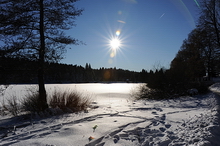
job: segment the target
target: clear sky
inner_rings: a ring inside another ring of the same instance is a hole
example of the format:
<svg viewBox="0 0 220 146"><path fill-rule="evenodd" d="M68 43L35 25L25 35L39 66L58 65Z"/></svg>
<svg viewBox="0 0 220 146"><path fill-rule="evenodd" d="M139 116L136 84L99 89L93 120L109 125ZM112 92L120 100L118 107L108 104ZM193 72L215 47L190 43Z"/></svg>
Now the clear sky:
<svg viewBox="0 0 220 146"><path fill-rule="evenodd" d="M149 70L158 65L159 64L164 67L169 68L170 63L173 59L180 48L184 39L186 39L191 30L195 28L195 27L199 12L199 5L196 0L81 0L76 3L77 8L83 8L84 10L83 14L76 19L76 27L68 31L67 34L84 42L87 45L69 46L73 49L68 49L64 59L60 61L63 63L85 66L86 63L90 63L92 68L98 69L98 68L103 67L107 68L112 67L127 69L133 71L140 71L143 69ZM113 37L120 40L120 45L116 50L112 50L110 43Z"/></svg>

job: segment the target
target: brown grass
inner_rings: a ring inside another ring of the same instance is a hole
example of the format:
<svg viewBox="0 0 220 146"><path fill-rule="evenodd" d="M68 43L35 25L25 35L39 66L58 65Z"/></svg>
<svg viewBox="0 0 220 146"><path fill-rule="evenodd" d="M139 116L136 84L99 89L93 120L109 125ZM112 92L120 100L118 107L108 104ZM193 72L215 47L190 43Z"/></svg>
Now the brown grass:
<svg viewBox="0 0 220 146"><path fill-rule="evenodd" d="M57 108L61 109L64 113L67 112L72 112L87 111L87 109L91 102L91 95L86 95L82 93L80 93L74 90L71 90L63 91L55 89L49 97L49 106L54 109ZM39 101L39 92L35 89L30 89L22 100L18 101L15 95L13 95L8 99L1 103L3 107L0 107L0 115L5 115L9 113L14 116L18 116L19 115L21 111L33 113L37 113L39 114L43 112L40 105L41 105Z"/></svg>
<svg viewBox="0 0 220 146"><path fill-rule="evenodd" d="M170 95L165 91L157 89L152 89L147 87L146 84L142 84L144 85L141 85L135 89L133 91L131 94L132 97L136 100L143 99L156 100L160 100L168 98Z"/></svg>
<svg viewBox="0 0 220 146"><path fill-rule="evenodd" d="M2 102L2 108L1 112L4 113L8 112L12 115L14 116L18 116L19 113L21 109L19 104L15 95L11 95L13 96L9 99L6 99L6 102Z"/></svg>
<svg viewBox="0 0 220 146"><path fill-rule="evenodd" d="M86 110L90 103L91 103L91 99L90 96L86 96L81 93L78 92L73 90L74 91L59 91L55 90L52 94L52 95L49 101L49 106L53 108L59 108L65 112L75 112L82 111Z"/></svg>
<svg viewBox="0 0 220 146"><path fill-rule="evenodd" d="M36 113L42 112L41 107L41 105L39 99L39 93L35 91L31 91L33 92L29 92L23 100L21 101L22 107L25 111L28 111L32 113L38 112Z"/></svg>

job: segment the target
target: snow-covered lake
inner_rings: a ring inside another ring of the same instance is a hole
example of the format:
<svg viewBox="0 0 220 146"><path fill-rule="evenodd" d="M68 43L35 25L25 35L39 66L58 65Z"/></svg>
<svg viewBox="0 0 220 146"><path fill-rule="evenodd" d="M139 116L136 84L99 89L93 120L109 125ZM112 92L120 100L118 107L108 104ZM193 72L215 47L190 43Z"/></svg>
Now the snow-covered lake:
<svg viewBox="0 0 220 146"><path fill-rule="evenodd" d="M46 118L36 118L31 121L29 120L22 120L18 118L0 120L0 133L1 131L1 127L18 127L16 130L9 132L8 135L0 140L0 145L10 145L21 146L25 145L42 146L129 146L152 146L193 145L218 145L220 142L218 116L218 104L217 99L220 96L212 92L205 95L200 95L193 97L182 97L170 100L152 101L133 101L130 96L131 92L141 84L114 83L108 84L95 83L93 84L47 84L46 89L49 95L54 89L68 90L73 89L85 94L91 95L93 105L99 107L95 109L89 109L88 113L77 113L68 114ZM5 96L15 94L21 99L27 91L36 85L11 85L6 89ZM217 90L220 85L217 84L210 89ZM92 127L97 126L95 130Z"/></svg>
<svg viewBox="0 0 220 146"><path fill-rule="evenodd" d="M48 96L49 95L55 90L59 90L63 91L74 90L85 95L87 95L94 99L95 100L103 100L100 98L108 98L108 100L113 100L115 96L119 98L123 97L126 99L128 99L133 90L137 88L141 83L93 83L89 83L85 84L46 84L45 87L47 91ZM25 85L21 84L23 85L10 85L4 92L4 98L0 95L0 102L4 99L7 99L13 96L14 94L19 99L17 100L24 98L28 91L35 91L33 90L38 89L38 85Z"/></svg>

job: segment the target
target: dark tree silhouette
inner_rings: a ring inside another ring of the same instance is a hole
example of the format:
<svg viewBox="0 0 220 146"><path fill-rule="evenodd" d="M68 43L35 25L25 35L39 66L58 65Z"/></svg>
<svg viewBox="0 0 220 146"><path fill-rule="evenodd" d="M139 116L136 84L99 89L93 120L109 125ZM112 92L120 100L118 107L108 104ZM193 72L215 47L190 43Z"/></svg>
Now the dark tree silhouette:
<svg viewBox="0 0 220 146"><path fill-rule="evenodd" d="M206 29L212 36L213 42L216 46L217 47L218 45L218 51L220 51L220 1L218 0L203 0L201 6L201 14L199 18L198 25L198 27L202 29L202 30Z"/></svg>
<svg viewBox="0 0 220 146"><path fill-rule="evenodd" d="M219 63L220 59L220 1L218 0L203 0L201 3L201 13L198 21L198 25L197 28L198 28L204 32L205 32L206 38L203 39L205 40L207 45L206 47L205 54L207 62L208 69L207 71L210 78L210 76L214 76L217 75L215 74L220 72L220 67Z"/></svg>
<svg viewBox="0 0 220 146"><path fill-rule="evenodd" d="M179 80L179 82L186 83L184 82L194 81L198 79L199 79L205 75L205 67L203 55L203 47L204 47L199 37L200 33L195 29L189 34L187 39L183 41L183 43L180 50L179 51L176 56L171 63L171 70L176 73L177 73L174 77L178 78L178 76L180 77Z"/></svg>
<svg viewBox="0 0 220 146"><path fill-rule="evenodd" d="M191 31L186 40L184 40L183 44L180 50L174 59L171 64L171 69L175 70L187 80L192 80L200 77L206 73L207 73L209 78L216 75L220 71L219 67L220 49L220 1L216 0L203 0L201 4L201 11L197 27Z"/></svg>
<svg viewBox="0 0 220 146"><path fill-rule="evenodd" d="M4 44L0 50L4 52L4 56L14 56L18 57L27 58L38 61L38 74L39 96L39 101L41 105L41 109L44 110L47 108L46 92L44 82L44 67L45 61L52 62L56 62L63 58L63 54L65 50L66 45L77 44L79 43L79 41L69 36L65 35L64 31L69 29L74 26L75 18L81 14L83 10L81 9L76 9L74 5L77 0L55 0L57 1L48 0L1 0L0 5L0 22L0 36L1 40Z"/></svg>

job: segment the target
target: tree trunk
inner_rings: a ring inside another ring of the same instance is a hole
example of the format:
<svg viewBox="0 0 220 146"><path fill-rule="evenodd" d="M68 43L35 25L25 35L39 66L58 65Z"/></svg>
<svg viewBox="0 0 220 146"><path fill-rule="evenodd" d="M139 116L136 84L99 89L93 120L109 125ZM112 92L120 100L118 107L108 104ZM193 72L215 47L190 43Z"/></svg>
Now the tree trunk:
<svg viewBox="0 0 220 146"><path fill-rule="evenodd" d="M45 91L44 76L44 71L45 55L45 44L44 27L44 13L43 0L40 0L40 42L39 57L39 61L38 78L39 94L39 102L41 107L40 107L42 111L43 111L48 108L47 100L46 89Z"/></svg>

